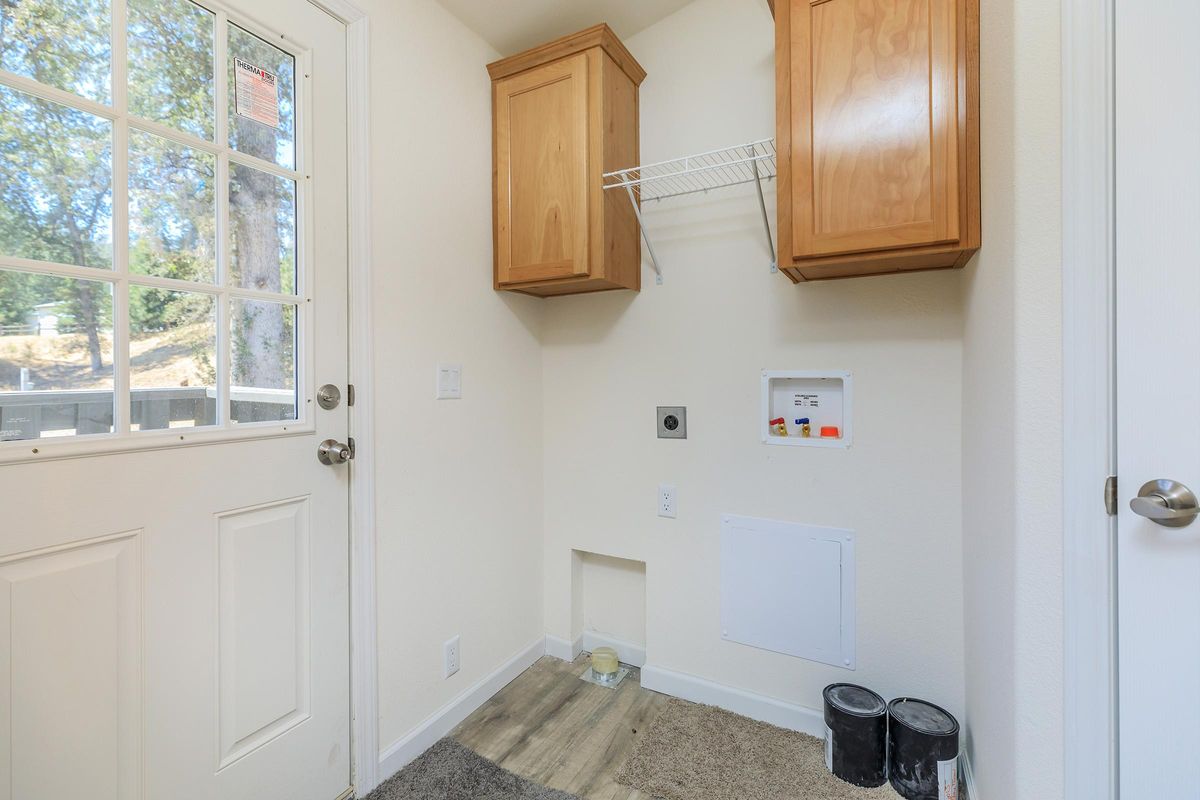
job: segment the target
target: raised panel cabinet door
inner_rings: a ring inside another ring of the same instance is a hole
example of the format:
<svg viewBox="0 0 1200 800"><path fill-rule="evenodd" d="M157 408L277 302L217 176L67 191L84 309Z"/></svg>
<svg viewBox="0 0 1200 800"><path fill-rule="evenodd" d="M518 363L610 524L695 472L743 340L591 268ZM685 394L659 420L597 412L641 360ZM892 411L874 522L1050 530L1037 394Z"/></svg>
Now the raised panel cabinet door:
<svg viewBox="0 0 1200 800"><path fill-rule="evenodd" d="M949 243L959 240L960 145L958 141L959 99L958 0L791 0L790 13L790 100L792 225L792 259Z"/></svg>
<svg viewBox="0 0 1200 800"><path fill-rule="evenodd" d="M588 275L588 57L581 53L496 82L494 89L496 148L496 278L499 285L522 283Z"/></svg>

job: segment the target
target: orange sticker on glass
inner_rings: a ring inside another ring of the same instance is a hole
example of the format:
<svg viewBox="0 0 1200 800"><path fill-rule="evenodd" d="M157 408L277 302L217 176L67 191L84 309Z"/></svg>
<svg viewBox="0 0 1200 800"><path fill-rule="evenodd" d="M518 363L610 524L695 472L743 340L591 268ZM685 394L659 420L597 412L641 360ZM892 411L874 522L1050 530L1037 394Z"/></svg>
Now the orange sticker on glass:
<svg viewBox="0 0 1200 800"><path fill-rule="evenodd" d="M278 80L275 74L235 57L235 114L274 128L279 128Z"/></svg>

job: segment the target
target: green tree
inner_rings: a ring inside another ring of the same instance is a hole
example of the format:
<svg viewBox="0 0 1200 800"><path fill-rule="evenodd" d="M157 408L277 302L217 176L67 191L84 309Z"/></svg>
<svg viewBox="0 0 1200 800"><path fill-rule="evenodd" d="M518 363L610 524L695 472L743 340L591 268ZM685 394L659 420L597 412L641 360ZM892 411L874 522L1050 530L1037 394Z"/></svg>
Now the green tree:
<svg viewBox="0 0 1200 800"><path fill-rule="evenodd" d="M111 214L111 161L110 126L86 114L0 88L0 200L7 209L0 217L0 249L24 257L85 266L111 267L111 248L108 242ZM93 372L102 370L97 293L102 287L91 281L69 281L69 296L56 298L71 303L72 313L86 333Z"/></svg>
<svg viewBox="0 0 1200 800"><path fill-rule="evenodd" d="M236 264L240 287L289 292L294 288L295 236L294 185L267 172L243 167L233 170L230 187L217 187L213 156L134 130L130 131L130 271L183 280L214 281L216 256L215 192L229 191L231 211L231 261ZM112 267L112 126L107 120L0 86L0 253L28 259L103 268ZM235 114L230 101L230 131L214 131L213 15L186 0L128 0L129 103L132 113L205 139L229 137L239 151L291 167L294 120L294 65L290 56L234 25L229 28L230 53L278 74L281 124L278 129ZM110 102L111 10L108 0L0 0L0 67L100 102ZM242 302L240 318L234 321L234 381L248 385L283 388L291 380L295 315L283 304ZM92 370L102 371L101 330L112 321L104 283L58 279L45 284L0 272L0 321L20 325L37 303L58 299L86 339ZM206 320L200 314L206 304L185 293L144 291L131 300L130 323L135 333Z"/></svg>
<svg viewBox="0 0 1200 800"><path fill-rule="evenodd" d="M11 255L92 267L111 267L111 194L112 175L111 124L94 116L7 89L0 89L0 201L5 209L0 215L0 249ZM107 99L107 75L96 68L109 51L95 3L82 0L41 2L26 0L0 0L0 64L47 84ZM92 281L66 282L68 296L60 296L86 335L92 370L97 373L103 369L100 335L103 302L96 295L103 288Z"/></svg>
<svg viewBox="0 0 1200 800"><path fill-rule="evenodd" d="M37 280L40 276L9 272L0 272L0 326L16 326L28 324L36 305L42 302L46 295L44 287L39 285L41 281Z"/></svg>

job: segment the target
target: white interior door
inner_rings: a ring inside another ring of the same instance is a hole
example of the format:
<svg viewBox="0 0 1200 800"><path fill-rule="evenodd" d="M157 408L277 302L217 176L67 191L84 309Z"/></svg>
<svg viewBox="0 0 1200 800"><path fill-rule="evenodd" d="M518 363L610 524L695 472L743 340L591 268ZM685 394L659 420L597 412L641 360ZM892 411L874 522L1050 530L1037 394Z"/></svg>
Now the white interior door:
<svg viewBox="0 0 1200 800"><path fill-rule="evenodd" d="M1200 524L1184 511L1188 504L1165 484L1150 486L1136 511L1129 505L1146 482L1162 479L1200 491L1200 223L1200 50L1195 45L1195 32L1200 29L1200 4L1186 0L1151 2L1116 0L1116 252L1118 459L1119 497L1118 535L1120 782L1122 799L1196 797L1195 764L1200 748ZM1175 517L1155 521L1142 514ZM1190 524L1171 528L1158 522Z"/></svg>
<svg viewBox="0 0 1200 800"><path fill-rule="evenodd" d="M348 564L348 467L318 464L319 441L348 441L348 407L319 408L316 387L333 383L345 397L347 376L347 256L346 43L344 26L305 0L222 2L175 0L25 0L0 6L0 731L0 800L335 799L350 787Z"/></svg>

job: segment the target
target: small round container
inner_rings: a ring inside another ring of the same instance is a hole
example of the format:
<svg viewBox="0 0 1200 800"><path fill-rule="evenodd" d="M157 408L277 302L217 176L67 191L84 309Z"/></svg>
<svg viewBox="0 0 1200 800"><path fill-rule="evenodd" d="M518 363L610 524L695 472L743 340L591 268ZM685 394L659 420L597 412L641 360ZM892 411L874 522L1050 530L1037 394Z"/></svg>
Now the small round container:
<svg viewBox="0 0 1200 800"><path fill-rule="evenodd" d="M889 776L892 787L907 800L953 800L958 797L957 759L959 750L959 724L951 714L938 706L914 698L897 698L888 705L889 729Z"/></svg>
<svg viewBox="0 0 1200 800"><path fill-rule="evenodd" d="M887 782L887 705L881 696L866 688L851 684L833 684L824 689L824 717L826 728L826 766L833 775L842 780L861 787L878 787Z"/></svg>
<svg viewBox="0 0 1200 800"><path fill-rule="evenodd" d="M605 679L614 677L619 670L618 656L616 650L610 647L596 647L591 654L592 669L597 676Z"/></svg>

